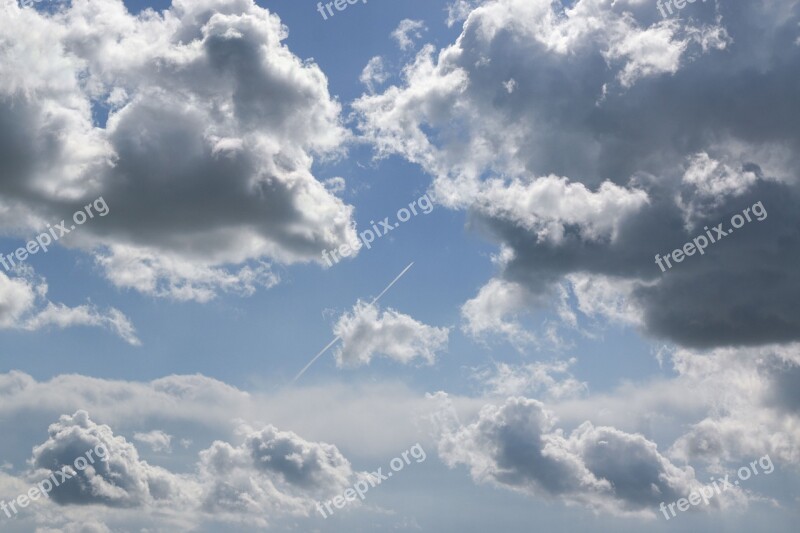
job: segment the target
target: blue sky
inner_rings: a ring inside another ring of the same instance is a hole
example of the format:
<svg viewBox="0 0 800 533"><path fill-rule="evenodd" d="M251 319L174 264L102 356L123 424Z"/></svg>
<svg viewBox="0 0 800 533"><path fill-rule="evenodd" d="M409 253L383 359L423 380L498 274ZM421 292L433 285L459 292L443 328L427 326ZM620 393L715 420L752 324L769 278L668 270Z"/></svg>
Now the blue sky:
<svg viewBox="0 0 800 533"><path fill-rule="evenodd" d="M800 498L800 432L797 251L797 105L793 96L800 64L799 2L744 7L723 1L691 6L665 20L650 1L418 0L357 2L325 21L310 0L187 0L163 1L78 0L4 8L0 47L0 252L7 255L102 195L109 215L92 219L58 245L29 257L23 268L0 273L0 418L9 428L0 439L0 500L7 502L96 442L112 452L106 469L91 470L10 518L0 512L3 531L487 531L641 531L749 531L769 522L773 531L792 531ZM770 215L662 273L652 260L757 202ZM428 456L327 519L315 508L419 442ZM355 255L327 268L320 256L426 194L436 199L433 212L417 214ZM667 521L658 508L766 456L775 469ZM336 335L343 338L298 380L291 379ZM411 262L414 266L371 308L369 303Z"/></svg>

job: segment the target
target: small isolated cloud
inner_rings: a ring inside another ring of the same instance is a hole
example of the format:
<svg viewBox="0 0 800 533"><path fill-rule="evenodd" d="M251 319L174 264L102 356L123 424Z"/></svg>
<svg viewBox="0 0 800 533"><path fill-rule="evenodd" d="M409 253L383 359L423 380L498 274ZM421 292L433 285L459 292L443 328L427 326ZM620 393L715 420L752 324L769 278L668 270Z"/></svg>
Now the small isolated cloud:
<svg viewBox="0 0 800 533"><path fill-rule="evenodd" d="M366 86L370 93L374 93L377 86L381 85L389 79L390 75L386 71L382 56L375 56L369 60L369 61L362 71L359 79L362 84Z"/></svg>
<svg viewBox="0 0 800 533"><path fill-rule="evenodd" d="M431 364L435 361L436 353L445 349L447 345L449 334L448 328L439 328L427 325L415 320L411 316L399 313L391 309L381 312L377 306L358 301L351 313L346 313L340 317L333 329L334 333L342 339L341 346L336 349L335 356L338 366L359 366L367 364L376 356L383 356L405 364L410 363L416 359L421 359L424 363Z"/></svg>
<svg viewBox="0 0 800 533"><path fill-rule="evenodd" d="M422 38L422 31L428 30L422 20L403 19L396 29L392 32L391 37L396 40L401 50L406 50L415 46L414 38Z"/></svg>
<svg viewBox="0 0 800 533"><path fill-rule="evenodd" d="M171 452L171 446L172 436L160 430L155 430L145 433L138 432L134 434L134 440L149 445L154 452Z"/></svg>

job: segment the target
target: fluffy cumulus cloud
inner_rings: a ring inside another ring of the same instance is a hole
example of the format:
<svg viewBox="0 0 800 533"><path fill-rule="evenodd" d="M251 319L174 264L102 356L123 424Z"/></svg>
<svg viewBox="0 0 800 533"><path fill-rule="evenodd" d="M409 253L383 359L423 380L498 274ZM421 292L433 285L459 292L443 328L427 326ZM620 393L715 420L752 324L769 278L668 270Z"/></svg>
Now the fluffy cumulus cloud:
<svg viewBox="0 0 800 533"><path fill-rule="evenodd" d="M13 329L33 331L49 327L65 328L79 326L101 327L110 330L132 345L140 345L134 326L122 312L114 308L102 310L91 304L87 304L71 307L61 303L54 303L47 299L48 285L42 278L34 275L31 269L16 269L17 275L9 276L0 271L0 329Z"/></svg>
<svg viewBox="0 0 800 533"><path fill-rule="evenodd" d="M795 74L800 67L798 2L736 4L713 2L688 4L680 17L662 18L652 3L637 1L461 0L450 5L450 22L464 21L459 39L440 49L426 44L403 70L403 82L355 101L361 135L373 144L379 158L398 154L429 172L440 204L469 212L472 225L508 251L496 277L464 309L472 332L494 330L520 339L515 323L478 312L494 301L512 314L550 300L561 306L563 290L582 290L584 309L611 315L650 334L688 346L754 345L798 339L800 316L795 302L800 295L800 280L795 267L800 249L797 203L800 184L797 173L800 142ZM748 223L731 236L662 273L654 261L722 222L729 229L731 217L761 201L770 218ZM752 102L770 101L769 109L755 110Z"/></svg>
<svg viewBox="0 0 800 533"><path fill-rule="evenodd" d="M34 448L27 477L32 482L53 477L59 482L49 493L49 501L58 506L77 506L96 505L95 509L144 510L184 530L192 523L197 524L209 519L267 527L272 519L288 516L309 516L315 508L316 499L329 498L340 493L358 477L348 462L335 446L306 440L292 432L280 431L270 424L259 431L245 425L239 427L242 444L217 441L200 453L193 473L181 474L153 465L141 459L135 446L123 437L114 434L110 426L94 423L85 410L64 416L49 427L49 439ZM101 529L74 529L75 524L65 526L64 531L103 531L104 524L98 522L93 527ZM77 468L78 458L89 456L89 461ZM63 470L67 475L66 479L55 473ZM101 459L90 450L100 450Z"/></svg>
<svg viewBox="0 0 800 533"><path fill-rule="evenodd" d="M0 447L8 451L0 472L0 500L9 502L61 468L69 467L76 475L16 515L11 531L51 531L93 533L95 529L79 529L79 525L107 526L110 530L157 530L188 531L205 527L216 531L284 529L301 521L320 521L315 503L333 499L367 474L355 468L340 450L343 446L373 467L397 453L398 442L414 442L420 438L410 415L427 404L422 396L398 384L384 382L367 386L340 385L250 393L204 376L169 376L149 382L114 381L71 374L40 382L25 373L0 374L0 416L15 428L0 435ZM100 444L108 450L106 462L97 461L78 473L74 461ZM150 442L166 442L167 438L184 440L189 436L195 444L186 449L174 445L170 455L149 452ZM164 435L157 427L169 427L171 435Z"/></svg>
<svg viewBox="0 0 800 533"><path fill-rule="evenodd" d="M638 384L626 383L613 391L569 399L552 407L566 423L579 424L588 418L599 424L659 437L667 456L675 462L706 468L713 473L728 471L768 454L779 468L791 472L800 464L800 413L797 395L797 377L800 370L800 346L794 343L787 345L772 345L755 348L717 348L709 350L676 349L660 351L660 360L674 371L675 377L649 380Z"/></svg>
<svg viewBox="0 0 800 533"><path fill-rule="evenodd" d="M354 473L349 463L334 445L310 442L291 432L283 432L270 425L260 431L250 431L240 447L218 441L200 454L200 476L203 480L203 506L208 512L229 514L232 519L243 514L252 517L288 514L304 516L314 512L315 498L322 499L329 498L340 493L353 482ZM266 526L266 520L255 519Z"/></svg>
<svg viewBox="0 0 800 533"><path fill-rule="evenodd" d="M175 0L167 10L130 14L121 0L77 0L48 12L8 5L0 35L0 218L3 232L26 235L47 223L70 218L74 212L102 195L110 209L109 215L92 220L63 238L63 244L91 252L110 281L118 286L183 300L208 300L221 290L245 294L278 281L271 264L317 260L319 252L355 240L352 210L311 175L314 160L339 157L348 135L340 123L340 104L328 93L326 77L314 63L299 59L283 42L289 33L278 17L250 0Z"/></svg>
<svg viewBox="0 0 800 533"><path fill-rule="evenodd" d="M475 370L474 378L485 388L482 400L438 393L432 396L437 406L431 419L438 436L440 456L451 466L466 465L476 483L489 483L544 499L553 499L606 513L654 515L661 503L688 496L708 476L735 475L737 469L767 455L776 470L792 476L800 463L800 414L797 387L800 359L797 343L754 348L674 349L660 352L660 361L671 366L675 376L638 383L624 383L612 391L589 394L588 387L571 374L575 360L511 365L504 363ZM744 508L751 502L771 500L757 489L737 489L725 492L701 510L713 512L723 509Z"/></svg>
<svg viewBox="0 0 800 533"><path fill-rule="evenodd" d="M410 363L418 359L427 364L435 362L436 354L446 348L450 330L427 325L416 320L409 316L390 309L382 311L376 306L359 301L351 311L341 316L333 328L335 335L341 339L341 345L334 351L338 366L358 366L368 364L375 356L383 356L401 363Z"/></svg>
<svg viewBox="0 0 800 533"><path fill-rule="evenodd" d="M596 427L587 421L568 435L556 427L556 420L540 401L512 396L500 405L487 405L481 411L476 421L470 424L444 428L439 444L439 453L450 466L463 464L469 467L472 477L479 482L487 482L507 488L619 514L651 514L660 502L676 500L699 486L692 469L678 467L658 451L656 444L637 434L630 434L611 427Z"/></svg>
<svg viewBox="0 0 800 533"><path fill-rule="evenodd" d="M484 390L477 397L435 394L457 409L463 424L452 408L439 409L416 393L384 381L371 386L316 387L265 394L249 393L204 376L170 376L147 383L114 381L69 374L42 383L19 371L0 375L0 415L16 428L0 437L3 449L35 451L7 460L32 467L16 474L13 465L0 470L0 499L7 501L101 443L109 449L109 461L86 469L53 494L50 503L37 501L37 516L54 507L60 517L79 523L82 511L112 527L146 515L163 527L165 522L184 529L211 521L260 527L313 515L315 501L330 499L362 476L340 452L340 446L370 454L369 464L397 453L397 443L423 439L410 414L433 415L440 457L449 465L466 464L475 480L612 514L653 514L661 502L688 496L701 472L722 474L769 453L777 472L791 472L800 462L800 418L796 388L799 349L794 345L754 349L677 350L668 355L676 376L639 384L626 384L613 391L589 393L588 386L573 374L576 360L496 365L473 372ZM201 452L174 448L167 465L157 467L158 454L143 459L138 448L119 434L131 434L136 442L155 441L165 424L178 439L192 438ZM762 498L749 488L718 498L719 509ZM93 417L80 410L66 417L52 414L85 405ZM41 429L57 417L43 443Z"/></svg>
<svg viewBox="0 0 800 533"><path fill-rule="evenodd" d="M58 504L100 504L111 507L132 507L169 505L186 498L186 488L180 477L140 459L136 448L122 437L114 435L109 426L96 424L86 411L77 411L73 416L65 415L48 428L49 436L47 441L34 448L32 461L33 477L45 478L65 467L74 472L74 476L53 489L49 497ZM78 458L98 449L107 451L99 453L106 456L101 461L95 461L83 470L72 467Z"/></svg>

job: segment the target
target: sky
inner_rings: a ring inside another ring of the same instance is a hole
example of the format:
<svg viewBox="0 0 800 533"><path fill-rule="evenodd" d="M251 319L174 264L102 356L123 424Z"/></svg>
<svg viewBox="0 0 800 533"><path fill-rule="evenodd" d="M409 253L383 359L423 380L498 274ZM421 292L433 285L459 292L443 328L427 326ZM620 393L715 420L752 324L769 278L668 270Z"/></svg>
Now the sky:
<svg viewBox="0 0 800 533"><path fill-rule="evenodd" d="M655 531L794 531L800 515L800 210L800 104L800 1L680 0L341 0L328 6L307 0L0 0L0 422L0 531L46 533L297 531Z"/></svg>

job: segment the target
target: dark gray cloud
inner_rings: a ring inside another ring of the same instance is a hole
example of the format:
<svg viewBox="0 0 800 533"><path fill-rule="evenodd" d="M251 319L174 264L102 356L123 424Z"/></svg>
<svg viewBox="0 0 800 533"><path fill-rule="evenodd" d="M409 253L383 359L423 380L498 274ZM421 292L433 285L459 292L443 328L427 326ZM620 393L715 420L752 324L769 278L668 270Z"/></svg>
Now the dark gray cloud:
<svg viewBox="0 0 800 533"><path fill-rule="evenodd" d="M677 17L664 21L647 2L582 0L562 6L546 1L491 0L472 8L459 40L436 55L432 47L423 50L409 69L406 84L356 101L362 131L383 156L397 152L431 172L440 203L471 212L472 224L508 249L500 276L542 295L558 295L554 288L570 274L608 277L641 283L626 296L639 307L645 332L689 346L755 345L799 339L800 314L794 302L800 297L798 214L800 111L796 96L800 81L800 2L728 2L691 6ZM730 217L761 200L770 217L750 224L663 274L654 261L656 253L665 255L722 221L730 228ZM555 187L564 178L570 186Z"/></svg>

